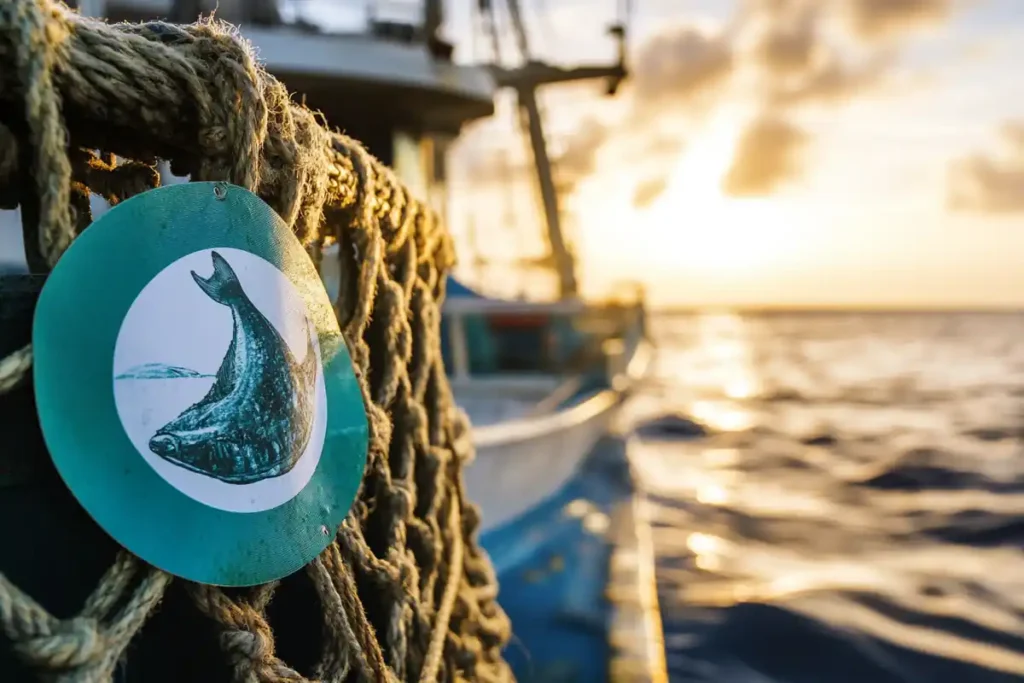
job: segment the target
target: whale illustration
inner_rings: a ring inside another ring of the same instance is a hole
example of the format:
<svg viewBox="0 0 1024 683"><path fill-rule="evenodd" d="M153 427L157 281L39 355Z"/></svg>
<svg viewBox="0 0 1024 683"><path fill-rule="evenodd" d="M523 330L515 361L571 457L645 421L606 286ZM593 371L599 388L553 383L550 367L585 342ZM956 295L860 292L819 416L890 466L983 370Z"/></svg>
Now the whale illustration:
<svg viewBox="0 0 1024 683"><path fill-rule="evenodd" d="M158 430L149 442L149 449L160 457L180 467L233 484L247 484L285 474L295 466L307 446L312 430L317 372L317 352L307 323L307 348L301 364L296 360L282 336L249 299L229 263L215 250L212 254L213 274L205 280L192 270L192 277L207 296L230 309L233 321L233 335L210 390L203 398Z"/></svg>

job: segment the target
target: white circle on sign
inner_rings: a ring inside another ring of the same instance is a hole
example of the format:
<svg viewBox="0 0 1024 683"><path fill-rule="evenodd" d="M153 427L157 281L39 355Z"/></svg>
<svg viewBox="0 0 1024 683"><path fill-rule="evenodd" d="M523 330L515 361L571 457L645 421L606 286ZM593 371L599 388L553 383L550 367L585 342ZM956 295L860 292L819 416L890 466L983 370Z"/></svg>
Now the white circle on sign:
<svg viewBox="0 0 1024 683"><path fill-rule="evenodd" d="M247 251L231 248L204 249L182 257L160 271L139 293L122 322L114 349L113 376L115 404L122 426L135 449L166 482L189 497L212 508L241 513L266 511L290 501L308 484L319 463L326 434L327 414L326 389L316 330L307 317L305 303L288 278L275 265Z"/></svg>

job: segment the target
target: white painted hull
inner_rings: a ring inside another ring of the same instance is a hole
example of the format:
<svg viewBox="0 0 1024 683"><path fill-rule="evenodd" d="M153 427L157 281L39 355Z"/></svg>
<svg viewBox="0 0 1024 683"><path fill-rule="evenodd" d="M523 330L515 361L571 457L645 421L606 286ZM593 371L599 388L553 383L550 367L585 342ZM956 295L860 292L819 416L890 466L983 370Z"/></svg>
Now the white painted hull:
<svg viewBox="0 0 1024 683"><path fill-rule="evenodd" d="M652 356L651 348L643 341L635 349L627 366L609 389L605 389L566 409L474 427L472 435L477 457L463 473L470 499L481 506L483 532L509 523L555 494L573 477L581 463L600 438L610 430L633 383L645 374ZM471 417L474 407L467 404Z"/></svg>
<svg viewBox="0 0 1024 683"><path fill-rule="evenodd" d="M570 480L580 464L602 435L607 432L622 403L622 396L614 390L604 390L571 409L532 419L525 419L474 428L473 436L477 457L463 473L470 499L482 507L482 532L510 522L556 493Z"/></svg>

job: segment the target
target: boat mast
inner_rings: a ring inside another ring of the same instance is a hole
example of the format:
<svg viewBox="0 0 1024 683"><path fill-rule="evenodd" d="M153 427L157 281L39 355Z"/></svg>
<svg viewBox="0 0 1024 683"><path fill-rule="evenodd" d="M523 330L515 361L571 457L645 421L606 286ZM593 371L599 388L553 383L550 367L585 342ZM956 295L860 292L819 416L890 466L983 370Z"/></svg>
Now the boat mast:
<svg viewBox="0 0 1024 683"><path fill-rule="evenodd" d="M618 40L618 62L612 65L590 65L573 68L561 68L531 58L519 0L506 0L515 34L517 48L523 61L521 67L509 68L495 64L490 67L497 85L515 90L522 120L528 131L553 260L557 273L561 298L570 298L579 295L575 259L567 243L562 227L559 199L554 180L554 175L537 98L537 90L544 85L602 78L608 79L607 94L613 95L626 75L625 62L625 26L617 23L608 32ZM479 0L481 12L493 11L489 0Z"/></svg>

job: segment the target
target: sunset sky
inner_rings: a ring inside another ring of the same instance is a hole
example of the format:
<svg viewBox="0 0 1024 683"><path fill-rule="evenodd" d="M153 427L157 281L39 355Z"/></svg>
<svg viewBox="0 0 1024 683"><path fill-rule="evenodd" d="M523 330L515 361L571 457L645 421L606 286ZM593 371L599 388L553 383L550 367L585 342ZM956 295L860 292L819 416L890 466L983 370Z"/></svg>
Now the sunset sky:
<svg viewBox="0 0 1024 683"><path fill-rule="evenodd" d="M1024 0L635 0L629 45L631 79L615 98L601 97L602 83L550 88L542 93L550 144L562 186L567 228L580 256L584 294L599 295L618 280L642 280L655 305L723 307L738 305L1024 307ZM460 274L492 294L537 293L540 279L507 266L512 260L544 255L535 185L524 139L517 134L507 96L495 117L470 125L451 158L449 222L460 246ZM611 61L615 46L604 31L616 18L618 0L523 0L534 53L561 64ZM490 61L489 51L470 11L477 0L446 0L446 29L460 62ZM301 0L308 16L340 28L365 20L365 3L348 0ZM492 266L475 268L474 246Z"/></svg>
<svg viewBox="0 0 1024 683"><path fill-rule="evenodd" d="M553 147L566 149L558 169L575 187L566 204L581 257L585 288L596 293L614 279L641 278L656 304L730 305L1024 306L1024 1L1009 0L636 0L631 46L633 81L614 101L599 98L595 86L545 93ZM532 180L524 170L523 142L512 135L508 116L471 128L455 157L467 184L455 186L454 230L462 236L468 214L490 259L506 258L510 245L537 250L542 246L501 227L506 179L520 175L522 193L509 200L525 220L532 209ZM528 3L535 51L546 58L564 63L609 59L613 46L602 30L616 15L613 0L548 0ZM449 28L466 60L470 17L454 13ZM484 285L506 284L505 278L484 277ZM463 249L466 276L475 276Z"/></svg>

